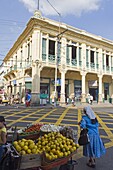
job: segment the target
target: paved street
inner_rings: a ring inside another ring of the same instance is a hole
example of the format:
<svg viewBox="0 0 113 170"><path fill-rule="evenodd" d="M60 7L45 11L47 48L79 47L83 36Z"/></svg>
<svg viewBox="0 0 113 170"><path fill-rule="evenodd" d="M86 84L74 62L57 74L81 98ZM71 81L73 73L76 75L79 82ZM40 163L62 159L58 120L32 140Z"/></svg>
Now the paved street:
<svg viewBox="0 0 113 170"><path fill-rule="evenodd" d="M18 129L25 127L28 124L34 122L39 122L47 124L49 123L59 125L65 125L70 126L74 129L78 131L78 135L80 131L80 130L78 126L78 122L81 118L81 109L83 108L73 108L69 107L65 108L66 107L52 108L41 107L37 108L27 108L23 107L17 108L10 107L4 106L6 107L0 107L0 114L4 116L5 116L6 120L8 126L14 126L16 125ZM105 107L97 108L99 107L95 107L93 108L98 119L100 125L99 129L101 137L104 143L107 150L107 151L106 155L101 158L97 160L97 165L96 169L99 170L106 170L104 169L112 170L113 168L112 162L113 158L113 111L112 107L108 107L104 108ZM74 159L76 159L78 163L75 168L77 170L86 170L91 169L86 166L86 159L82 157L82 147L80 147L77 154L75 155Z"/></svg>

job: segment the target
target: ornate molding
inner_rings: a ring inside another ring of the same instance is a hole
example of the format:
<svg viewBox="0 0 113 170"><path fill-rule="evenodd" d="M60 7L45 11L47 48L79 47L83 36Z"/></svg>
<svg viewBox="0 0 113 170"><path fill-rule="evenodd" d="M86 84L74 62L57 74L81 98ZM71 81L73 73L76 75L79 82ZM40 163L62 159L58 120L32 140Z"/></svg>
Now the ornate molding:
<svg viewBox="0 0 113 170"><path fill-rule="evenodd" d="M80 73L82 76L86 76L87 72L85 71L80 71Z"/></svg>
<svg viewBox="0 0 113 170"><path fill-rule="evenodd" d="M67 71L66 66L65 64L62 64L59 68L60 73L62 73L62 72L66 74Z"/></svg>

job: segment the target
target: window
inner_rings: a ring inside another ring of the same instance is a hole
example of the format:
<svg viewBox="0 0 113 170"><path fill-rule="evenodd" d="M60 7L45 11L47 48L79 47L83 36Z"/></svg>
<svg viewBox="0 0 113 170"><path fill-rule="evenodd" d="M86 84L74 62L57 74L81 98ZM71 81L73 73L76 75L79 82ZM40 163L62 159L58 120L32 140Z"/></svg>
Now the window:
<svg viewBox="0 0 113 170"><path fill-rule="evenodd" d="M76 54L76 47L74 46L72 46L72 59L76 59L77 55Z"/></svg>
<svg viewBox="0 0 113 170"><path fill-rule="evenodd" d="M88 54L89 50L87 48L86 50L86 62L88 62Z"/></svg>
<svg viewBox="0 0 113 170"><path fill-rule="evenodd" d="M49 54L51 55L55 55L55 41L49 40Z"/></svg>
<svg viewBox="0 0 113 170"><path fill-rule="evenodd" d="M28 43L28 58L30 55L30 43Z"/></svg>
<svg viewBox="0 0 113 170"><path fill-rule="evenodd" d="M98 52L96 52L96 62L98 65Z"/></svg>
<svg viewBox="0 0 113 170"><path fill-rule="evenodd" d="M94 51L91 50L90 53L90 59L91 63L94 63Z"/></svg>
<svg viewBox="0 0 113 170"><path fill-rule="evenodd" d="M79 46L79 61L81 61L81 48Z"/></svg>
<svg viewBox="0 0 113 170"><path fill-rule="evenodd" d="M66 58L69 59L69 48L67 44L66 51Z"/></svg>
<svg viewBox="0 0 113 170"><path fill-rule="evenodd" d="M46 55L46 39L44 37L42 40L42 55Z"/></svg>
<svg viewBox="0 0 113 170"><path fill-rule="evenodd" d="M109 55L106 55L106 66L109 66Z"/></svg>
<svg viewBox="0 0 113 170"><path fill-rule="evenodd" d="M104 53L102 56L102 61L104 66Z"/></svg>

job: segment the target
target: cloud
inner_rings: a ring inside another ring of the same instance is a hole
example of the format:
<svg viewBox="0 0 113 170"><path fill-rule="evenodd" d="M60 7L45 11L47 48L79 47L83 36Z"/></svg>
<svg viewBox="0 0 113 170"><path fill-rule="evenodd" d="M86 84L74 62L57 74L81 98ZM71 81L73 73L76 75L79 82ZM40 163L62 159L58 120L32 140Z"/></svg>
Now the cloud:
<svg viewBox="0 0 113 170"><path fill-rule="evenodd" d="M101 1L103 0L39 0L40 6L39 6L42 13L46 16L51 15L51 16L54 15L52 16L58 15L57 12L61 14L63 16L71 15L80 16L84 13L90 12L91 11L95 11L99 9L101 4ZM38 0L18 0L23 3L28 10L33 13L36 9L38 4ZM49 2L51 3L48 3Z"/></svg>

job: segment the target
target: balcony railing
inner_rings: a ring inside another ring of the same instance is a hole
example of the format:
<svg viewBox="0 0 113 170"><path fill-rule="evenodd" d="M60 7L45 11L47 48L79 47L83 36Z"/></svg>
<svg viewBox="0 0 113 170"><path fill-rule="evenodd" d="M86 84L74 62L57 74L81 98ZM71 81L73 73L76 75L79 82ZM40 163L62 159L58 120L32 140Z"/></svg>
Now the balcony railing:
<svg viewBox="0 0 113 170"><path fill-rule="evenodd" d="M89 68L89 62L86 62L86 67Z"/></svg>
<svg viewBox="0 0 113 170"><path fill-rule="evenodd" d="M66 64L69 65L70 65L70 59L68 58L66 58Z"/></svg>
<svg viewBox="0 0 113 170"><path fill-rule="evenodd" d="M91 69L95 69L95 63L90 63Z"/></svg>
<svg viewBox="0 0 113 170"><path fill-rule="evenodd" d="M79 61L79 65L81 68L82 64L82 61Z"/></svg>
<svg viewBox="0 0 113 170"><path fill-rule="evenodd" d="M55 55L50 55L49 53L48 57L48 61L54 63L55 63Z"/></svg>
<svg viewBox="0 0 113 170"><path fill-rule="evenodd" d="M73 59L71 60L72 66L77 66L77 60L76 59Z"/></svg>
<svg viewBox="0 0 113 170"><path fill-rule="evenodd" d="M96 68L99 69L99 64L96 64Z"/></svg>
<svg viewBox="0 0 113 170"><path fill-rule="evenodd" d="M9 70L9 71L16 70L17 70L17 65L13 65L15 66L11 66Z"/></svg>
<svg viewBox="0 0 113 170"><path fill-rule="evenodd" d="M110 67L108 66L106 66L106 71L109 72L110 71Z"/></svg>
<svg viewBox="0 0 113 170"><path fill-rule="evenodd" d="M46 57L47 55L46 54L42 54L42 61L46 61Z"/></svg>
<svg viewBox="0 0 113 170"><path fill-rule="evenodd" d="M17 70L17 65L14 65L14 70Z"/></svg>

